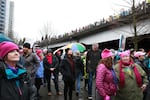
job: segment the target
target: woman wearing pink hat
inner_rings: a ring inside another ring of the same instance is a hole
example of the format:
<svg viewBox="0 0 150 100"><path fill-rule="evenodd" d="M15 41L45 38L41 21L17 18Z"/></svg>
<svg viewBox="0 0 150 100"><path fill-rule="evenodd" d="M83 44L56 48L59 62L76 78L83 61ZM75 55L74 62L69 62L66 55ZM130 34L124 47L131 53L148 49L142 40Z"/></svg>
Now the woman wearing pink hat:
<svg viewBox="0 0 150 100"><path fill-rule="evenodd" d="M138 64L134 63L130 56L130 51L125 51L120 53L120 62L117 64L116 64L114 68L118 79L119 81L119 88L114 99L117 100L143 100L143 91L145 90L148 83L147 77L145 72L144 71Z"/></svg>
<svg viewBox="0 0 150 100"><path fill-rule="evenodd" d="M43 84L42 80L44 76L44 71L43 62L44 54L43 56L43 51L39 49L38 50L37 48L36 53L40 61L40 63L38 68L36 72L35 81L35 85L37 89L37 97L40 97L39 91L42 84Z"/></svg>
<svg viewBox="0 0 150 100"><path fill-rule="evenodd" d="M17 61L18 63L20 57L19 50L18 46L15 44L11 42L3 42L1 43L0 44L0 100L30 100L28 95L27 84L28 81L26 80L27 78L27 74L26 70L22 67L18 65L17 66Z"/></svg>
<svg viewBox="0 0 150 100"><path fill-rule="evenodd" d="M145 62L145 55L147 54L141 51L138 51L134 53L135 61L134 59L135 63L136 63L145 71L148 76L149 71L148 73L148 68L145 63L144 60Z"/></svg>
<svg viewBox="0 0 150 100"><path fill-rule="evenodd" d="M111 51L107 49L104 49L101 54L102 59L101 60L97 68L96 77L96 86L99 96L97 99L98 100L111 100L111 97L115 95L116 94L117 86L117 78L113 69L113 55Z"/></svg>

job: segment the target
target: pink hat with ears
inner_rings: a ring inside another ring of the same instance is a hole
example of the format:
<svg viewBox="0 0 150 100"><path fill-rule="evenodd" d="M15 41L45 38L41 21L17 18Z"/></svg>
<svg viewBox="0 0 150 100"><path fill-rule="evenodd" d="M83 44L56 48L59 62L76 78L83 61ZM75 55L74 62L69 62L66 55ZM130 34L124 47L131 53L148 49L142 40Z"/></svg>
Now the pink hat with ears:
<svg viewBox="0 0 150 100"><path fill-rule="evenodd" d="M120 57L129 56L130 56L130 50L127 50L119 53Z"/></svg>
<svg viewBox="0 0 150 100"><path fill-rule="evenodd" d="M107 49L104 49L101 54L102 59L112 56L113 56L113 52L112 54L111 50Z"/></svg>

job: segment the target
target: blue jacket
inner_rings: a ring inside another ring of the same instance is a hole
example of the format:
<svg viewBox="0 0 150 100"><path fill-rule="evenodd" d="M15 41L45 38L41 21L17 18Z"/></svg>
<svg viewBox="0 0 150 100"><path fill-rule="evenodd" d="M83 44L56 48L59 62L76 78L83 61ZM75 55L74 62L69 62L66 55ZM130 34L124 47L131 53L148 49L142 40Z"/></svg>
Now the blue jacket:
<svg viewBox="0 0 150 100"><path fill-rule="evenodd" d="M43 61L40 61L40 63L36 73L36 78L43 78L44 76L44 72Z"/></svg>

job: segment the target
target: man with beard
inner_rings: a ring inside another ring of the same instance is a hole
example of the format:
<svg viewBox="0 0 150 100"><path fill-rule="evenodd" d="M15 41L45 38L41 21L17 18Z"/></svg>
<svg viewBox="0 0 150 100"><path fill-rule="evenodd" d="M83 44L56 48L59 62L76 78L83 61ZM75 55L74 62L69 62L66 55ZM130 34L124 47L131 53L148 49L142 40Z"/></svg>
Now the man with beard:
<svg viewBox="0 0 150 100"><path fill-rule="evenodd" d="M37 90L35 86L35 81L34 83L35 79L35 74L39 66L40 62L40 61L35 53L33 53L30 47L30 43L24 43L23 48L23 55L21 56L21 60L20 64L24 66L26 68L27 72L30 82L28 84L30 96L30 100L37 100L37 93L36 95L37 91Z"/></svg>
<svg viewBox="0 0 150 100"><path fill-rule="evenodd" d="M93 76L95 75L96 69L97 66L99 61L100 61L101 57L101 50L99 50L99 44L95 43L96 44L92 44L92 49L87 52L86 61L86 70L88 74L88 99L91 100L92 98L92 90Z"/></svg>

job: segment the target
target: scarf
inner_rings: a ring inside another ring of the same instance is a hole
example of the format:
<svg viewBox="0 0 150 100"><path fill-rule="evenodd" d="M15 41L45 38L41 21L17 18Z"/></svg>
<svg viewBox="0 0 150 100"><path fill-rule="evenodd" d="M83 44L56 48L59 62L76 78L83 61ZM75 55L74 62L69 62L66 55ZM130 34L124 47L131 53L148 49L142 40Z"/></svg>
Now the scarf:
<svg viewBox="0 0 150 100"><path fill-rule="evenodd" d="M133 63L131 60L129 63L125 63L121 61L120 62L120 67L119 65L120 75L120 84L119 82L120 87L122 87L123 88L125 84L125 76L123 71L122 70L123 66L122 68L122 65L128 66L132 66L133 64ZM138 70L134 64L133 69L133 71L135 75L137 83L137 84L140 88L142 85L142 79L140 74Z"/></svg>
<svg viewBox="0 0 150 100"><path fill-rule="evenodd" d="M68 60L71 66L72 71L74 72L75 70L74 62L72 58L68 58Z"/></svg>
<svg viewBox="0 0 150 100"><path fill-rule="evenodd" d="M18 72L18 68L15 68L11 66L7 65L10 70L15 74L19 73Z"/></svg>
<svg viewBox="0 0 150 100"><path fill-rule="evenodd" d="M47 55L46 57L49 64L52 64L52 55Z"/></svg>
<svg viewBox="0 0 150 100"><path fill-rule="evenodd" d="M114 83L117 89L118 81L117 77L113 68L112 67L111 72L113 77Z"/></svg>

